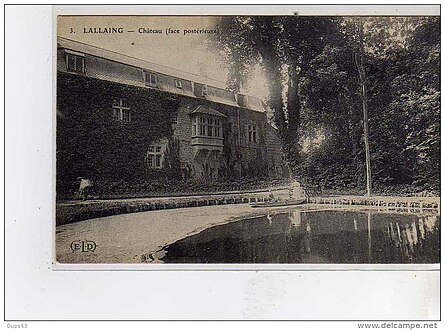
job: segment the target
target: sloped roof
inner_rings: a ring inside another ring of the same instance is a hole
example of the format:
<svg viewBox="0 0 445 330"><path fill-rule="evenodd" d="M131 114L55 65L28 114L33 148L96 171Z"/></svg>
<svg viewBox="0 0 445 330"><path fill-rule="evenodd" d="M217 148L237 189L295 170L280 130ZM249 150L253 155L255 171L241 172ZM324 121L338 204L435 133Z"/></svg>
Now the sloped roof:
<svg viewBox="0 0 445 330"><path fill-rule="evenodd" d="M213 115L213 116L226 117L225 115L216 110L212 108L200 105L195 108L195 109L191 111L191 114L197 113Z"/></svg>
<svg viewBox="0 0 445 330"><path fill-rule="evenodd" d="M247 101L246 104L249 109L257 111L265 111L265 106L260 99L248 95Z"/></svg>
<svg viewBox="0 0 445 330"><path fill-rule="evenodd" d="M91 55L97 57L124 64L140 69L159 73L168 76L205 85L222 90L227 91L227 87L225 83L211 78L198 75L154 63L91 45L61 37L57 37L58 47L72 51ZM132 80L126 79L119 74L108 73L88 72L94 78L141 87L147 87L142 81L138 82ZM251 110L261 112L265 112L266 108L260 99L248 95L248 100L245 107ZM239 107L238 103L234 100L209 93L204 98L214 102ZM183 89L174 88L165 84L160 84L158 88L167 92L193 97L196 97L193 92Z"/></svg>
<svg viewBox="0 0 445 330"><path fill-rule="evenodd" d="M206 77L190 73L180 70L161 65L112 51L62 37L58 37L57 40L58 44L63 48L104 58L136 67L150 71L154 71L163 74L211 86L226 90L227 85L223 82Z"/></svg>
<svg viewBox="0 0 445 330"><path fill-rule="evenodd" d="M173 87L169 85L163 84L159 84L158 88L163 91L169 92L170 93L183 95L191 97L196 97L193 92L185 89L179 89L175 87Z"/></svg>
<svg viewBox="0 0 445 330"><path fill-rule="evenodd" d="M210 93L206 95L205 96L206 99L217 103L221 103L237 107L239 107L239 106L235 100L231 100L226 98L222 98L215 95L211 95ZM259 111L256 109L251 109L254 110Z"/></svg>

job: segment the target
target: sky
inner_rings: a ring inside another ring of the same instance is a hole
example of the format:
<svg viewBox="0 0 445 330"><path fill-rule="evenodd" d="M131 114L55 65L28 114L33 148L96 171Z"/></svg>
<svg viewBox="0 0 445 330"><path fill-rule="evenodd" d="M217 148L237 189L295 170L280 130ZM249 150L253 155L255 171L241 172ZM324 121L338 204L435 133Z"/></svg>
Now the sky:
<svg viewBox="0 0 445 330"><path fill-rule="evenodd" d="M69 16L59 16L57 34L62 37L82 42L131 56L180 70L200 75L206 75L211 78L224 82L227 80L228 68L226 63L221 62L217 54L206 46L207 34L189 34L184 35L183 30L203 29L210 30L214 29L216 18L208 16ZM257 68L248 80L247 88L244 92L258 97L264 100L267 96L266 81L261 71ZM84 28L88 32L90 28L122 28L125 33L85 33ZM147 33L139 33L139 28L162 30L163 34ZM165 34L168 28L179 31L179 33L171 34Z"/></svg>

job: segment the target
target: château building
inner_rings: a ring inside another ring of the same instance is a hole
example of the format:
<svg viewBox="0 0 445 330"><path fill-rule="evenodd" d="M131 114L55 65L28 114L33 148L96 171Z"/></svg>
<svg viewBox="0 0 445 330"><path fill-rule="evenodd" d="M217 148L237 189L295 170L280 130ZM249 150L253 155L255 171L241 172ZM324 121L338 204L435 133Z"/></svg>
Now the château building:
<svg viewBox="0 0 445 330"><path fill-rule="evenodd" d="M270 178L280 177L283 173L284 163L276 129L268 122L265 104L256 97L235 93L226 89L224 83L202 76L188 73L90 45L59 37L57 41L57 157L58 174L70 175L107 176L120 175L124 176L141 175L137 169L142 167L145 172L158 173L167 168L177 168L181 175L203 180L216 179L224 175L228 177L262 176Z"/></svg>

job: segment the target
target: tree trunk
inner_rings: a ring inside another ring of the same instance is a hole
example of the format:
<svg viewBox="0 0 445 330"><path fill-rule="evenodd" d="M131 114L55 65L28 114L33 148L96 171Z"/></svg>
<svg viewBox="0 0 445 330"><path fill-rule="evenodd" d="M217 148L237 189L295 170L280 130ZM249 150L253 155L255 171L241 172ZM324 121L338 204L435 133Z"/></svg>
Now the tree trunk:
<svg viewBox="0 0 445 330"><path fill-rule="evenodd" d="M365 149L366 165L366 180L367 196L370 197L372 188L371 167L369 141L368 116L367 102L366 79L366 75L364 67L364 60L363 31L363 23L359 22L359 39L360 37L359 51L354 55L355 59L355 63L358 71L359 76L359 80L361 92L361 97L363 114L364 138Z"/></svg>
<svg viewBox="0 0 445 330"><path fill-rule="evenodd" d="M362 97L363 118L364 122L364 142L365 146L366 164L366 176L367 196L370 197L371 195L372 182L371 179L371 166L370 155L369 138L368 119L367 98L365 82L364 80L361 81Z"/></svg>

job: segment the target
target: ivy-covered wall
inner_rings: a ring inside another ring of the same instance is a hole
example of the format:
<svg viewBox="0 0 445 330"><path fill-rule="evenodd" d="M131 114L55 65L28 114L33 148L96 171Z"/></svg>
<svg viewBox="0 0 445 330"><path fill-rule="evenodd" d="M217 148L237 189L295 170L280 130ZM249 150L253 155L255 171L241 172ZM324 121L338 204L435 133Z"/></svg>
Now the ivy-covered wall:
<svg viewBox="0 0 445 330"><path fill-rule="evenodd" d="M175 191L180 181L189 184L193 191L193 185L215 181L233 181L246 182L250 179L269 179L277 177L274 165L275 154L281 155L280 148L267 130L266 114L213 102L205 99L180 96L159 90L125 85L69 73L59 72L57 86L57 161L56 165L57 191L58 198L72 198L79 187L79 177L84 177L93 181L94 195L103 196L121 192L123 196L132 195L138 190L136 195L145 195L160 191ZM227 116L223 121L224 150L221 155L208 157L205 164L201 164L195 157L196 151L192 144L190 112L199 105L213 108ZM165 141L163 169L149 169L146 165L146 155L149 145ZM116 99L124 99L131 109L131 122L124 122L113 119L112 103ZM248 142L245 127L249 124L254 124L259 128L257 144ZM130 191L122 192L121 187L131 186ZM177 118L176 124L172 124L173 117Z"/></svg>
<svg viewBox="0 0 445 330"><path fill-rule="evenodd" d="M172 114L178 111L179 102L175 96L159 91L127 86L89 78L79 75L59 73L57 83L57 192L63 194L72 190L77 178L82 176L94 180L118 181L122 180L129 181L145 179L146 175L145 156L149 145L162 138L171 137L173 133L170 121ZM117 98L121 98L126 100L131 110L131 121L126 123L112 119L112 101Z"/></svg>

